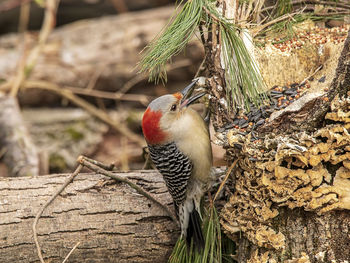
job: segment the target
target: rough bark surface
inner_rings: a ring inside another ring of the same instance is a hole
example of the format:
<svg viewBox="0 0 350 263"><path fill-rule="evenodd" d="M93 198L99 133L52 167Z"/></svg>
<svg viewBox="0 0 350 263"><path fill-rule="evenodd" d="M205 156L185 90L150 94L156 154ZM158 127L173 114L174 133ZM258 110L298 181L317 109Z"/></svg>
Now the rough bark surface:
<svg viewBox="0 0 350 263"><path fill-rule="evenodd" d="M349 194L350 190L350 134L350 100L349 96L350 78L350 32L339 60L335 76L328 92L313 91L305 95L284 109L273 113L255 135L242 133L238 128L226 128L225 122L231 120L218 110L214 114L214 126L220 132L218 138L222 138L230 164L239 158L238 163L232 175L234 183L230 185L232 195L220 213L223 230L238 243L237 254L237 261L241 263L288 263L347 262L350 258L348 247L350 240L349 232L350 212ZM216 83L209 83L213 92L212 100L218 101L224 96L214 96L218 86L217 83L224 83L223 67L215 61L222 45L213 39L207 39L206 58L207 67ZM235 2L230 0L216 1L226 7ZM211 32L215 35L216 30L213 24Z"/></svg>
<svg viewBox="0 0 350 263"><path fill-rule="evenodd" d="M285 253L280 253L275 256L275 262L321 262L347 262L350 258L350 251L348 248L350 240L350 211L334 211L325 215L319 216L312 212L307 212L302 209L291 209L282 208L278 217L274 219L274 223L280 232L287 233L286 240L286 246ZM262 255L268 253L268 249L259 247L250 243L244 238L239 240L239 255L238 253L239 262L260 262L264 262L264 258L258 255ZM258 251L257 257L252 256Z"/></svg>
<svg viewBox="0 0 350 263"><path fill-rule="evenodd" d="M39 162L36 148L32 141L26 126L25 125L16 98L11 96L5 96L0 93L0 159L2 157L9 170L9 176L19 176L38 175L39 171Z"/></svg>
<svg viewBox="0 0 350 263"><path fill-rule="evenodd" d="M47 262L61 262L74 245L79 241L80 244L70 257L68 262L165 262L171 251L179 233L176 225L161 208L126 185L114 182L101 175L91 174L80 174L46 210L38 223L38 234L44 257ZM68 175L52 175L48 176L19 178L5 178L0 180L0 262L13 262L20 263L39 262L33 240L32 225L35 216L41 207L65 180ZM119 175L127 177L154 195L158 200L172 208L172 202L160 174L154 171L143 171L139 172L119 173Z"/></svg>
<svg viewBox="0 0 350 263"><path fill-rule="evenodd" d="M350 123L349 73L350 69L350 33L339 61L335 77L329 89L328 97L317 93L307 94L297 101L271 118L269 125L274 125L273 132L266 133L257 141L251 141L249 136L242 136L233 129L227 133L228 145L227 155L233 159L240 158L238 168L235 172L236 181L232 188L234 192L222 213L222 223L225 230L238 240L238 261L251 263L284 262L292 263L303 262L347 262L350 257L348 247L350 240L349 232L350 212L349 194L350 190L350 137L349 133ZM292 128L295 133L289 133Z"/></svg>

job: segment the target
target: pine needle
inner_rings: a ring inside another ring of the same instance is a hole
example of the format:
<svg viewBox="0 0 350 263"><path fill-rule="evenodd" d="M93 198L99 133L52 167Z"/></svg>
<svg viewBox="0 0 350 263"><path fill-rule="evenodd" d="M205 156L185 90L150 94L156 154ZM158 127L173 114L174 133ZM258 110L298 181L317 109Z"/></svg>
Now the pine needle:
<svg viewBox="0 0 350 263"><path fill-rule="evenodd" d="M169 259L168 263L202 263L213 262L217 263L228 262L234 262L231 256L235 253L235 246L233 241L223 237L221 231L220 223L218 214L214 205L210 205L208 212L204 213L203 232L205 239L205 246L203 250L199 253L194 249L192 245L187 252L186 241L180 237L178 240Z"/></svg>
<svg viewBox="0 0 350 263"><path fill-rule="evenodd" d="M259 107L266 98L264 94L264 84L257 65L250 54L238 32L238 29L219 12L215 5L215 1L207 0L192 0L185 3L179 13L172 20L156 40L155 40L146 48L146 52L140 62L141 72L148 72L150 81L167 80L165 65L175 55L182 51L195 32L198 25L204 20L208 26L211 23L217 23L220 31L222 47L222 54L225 72L225 77L226 83L225 87L227 96L226 100L228 103L227 108L229 112L238 108L243 108L248 110L251 103ZM203 7L208 11L209 9L209 14L203 11Z"/></svg>
<svg viewBox="0 0 350 263"><path fill-rule="evenodd" d="M165 28L159 37L153 41L146 49L147 50L140 63L141 68L140 72L149 72L149 79L157 81L161 79L166 81L167 77L165 67L166 63L175 55L182 51L193 35L199 22L200 22L202 10L202 0L191 0L193 1L188 1L183 5L182 9L169 25Z"/></svg>
<svg viewBox="0 0 350 263"><path fill-rule="evenodd" d="M222 57L225 68L226 92L227 95L228 109L235 109L239 108L249 110L250 102L259 107L267 98L264 92L265 86L257 64L248 50L239 33L239 28L238 28L219 13L215 7L211 2L207 2L206 7L216 18L216 20L212 22L217 22L219 27L222 46Z"/></svg>

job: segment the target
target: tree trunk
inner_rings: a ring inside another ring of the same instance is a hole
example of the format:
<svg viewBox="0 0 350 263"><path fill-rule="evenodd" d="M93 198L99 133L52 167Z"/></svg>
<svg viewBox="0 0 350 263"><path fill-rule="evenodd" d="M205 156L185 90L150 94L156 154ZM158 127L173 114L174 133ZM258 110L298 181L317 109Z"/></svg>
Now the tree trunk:
<svg viewBox="0 0 350 263"><path fill-rule="evenodd" d="M11 176L18 176L39 175L39 163L38 154L35 146L32 141L26 126L24 124L22 116L16 98L11 96L7 96L0 93L0 159L3 157L5 163L9 171L8 174Z"/></svg>
<svg viewBox="0 0 350 263"><path fill-rule="evenodd" d="M313 212L308 212L301 208L292 209L279 208L279 216L273 219L273 223L280 233L283 233L285 237L285 245L283 250L274 250L270 248L266 248L253 244L246 238L240 239L238 243L239 248L238 255L239 262L254 262L258 263L277 262L288 262L292 263L305 262L345 262L350 259L349 241L350 241L350 211L333 211L322 215L318 215Z"/></svg>
<svg viewBox="0 0 350 263"><path fill-rule="evenodd" d="M239 263L313 262L347 262L350 258L349 242L350 214L350 137L349 133L350 125L350 31L344 46L332 84L328 87L330 92L322 93L319 89L306 94L286 108L272 114L259 129L255 129L255 136L248 132L244 133L239 128L233 128L232 121L234 116L228 116L220 103L220 98L225 97L221 84L225 82L224 75L225 69L220 63L220 53L222 48L219 35L212 23L212 35L206 43L206 63L210 73L211 97L215 110L214 125L219 132L219 138L224 138L229 164L239 158L237 167L231 175L234 183L229 185L232 195L221 212L221 222L224 230L237 244L237 259ZM224 9L237 1L232 0L223 0Z"/></svg>
<svg viewBox="0 0 350 263"><path fill-rule="evenodd" d="M69 262L165 262L169 255L179 234L177 226L163 210L151 201L140 195L128 186L107 179L101 175L91 174L80 174L45 211L37 226L40 243L46 262L62 262L64 258L76 243L80 242L77 248L69 258ZM32 226L34 218L41 207L65 180L68 175L49 175L49 176L18 178L4 178L0 180L0 254L1 262L39 262L33 239ZM161 203L168 205L172 210L172 201L160 174L154 171L142 171L140 172L118 173L122 176L125 176L153 194Z"/></svg>

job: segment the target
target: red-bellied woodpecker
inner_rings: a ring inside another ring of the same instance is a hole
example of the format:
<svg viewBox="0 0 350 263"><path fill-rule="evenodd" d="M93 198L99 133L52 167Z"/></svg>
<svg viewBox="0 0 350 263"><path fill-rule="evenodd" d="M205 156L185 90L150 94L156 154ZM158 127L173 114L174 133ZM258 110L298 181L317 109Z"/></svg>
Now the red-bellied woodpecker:
<svg viewBox="0 0 350 263"><path fill-rule="evenodd" d="M156 167L163 176L167 187L173 199L176 212L179 218L181 227L181 235L186 238L187 244L189 244L193 238L193 244L196 248L200 249L204 247L204 240L201 228L200 202L207 188L210 178L210 172L212 164L212 154L208 128L206 124L199 114L188 106L203 95L203 93L197 95L189 98L187 96L196 82L193 82L180 93L170 94L162 96L154 100L150 103L143 116L142 123L142 127L145 138L149 148L151 158Z"/></svg>

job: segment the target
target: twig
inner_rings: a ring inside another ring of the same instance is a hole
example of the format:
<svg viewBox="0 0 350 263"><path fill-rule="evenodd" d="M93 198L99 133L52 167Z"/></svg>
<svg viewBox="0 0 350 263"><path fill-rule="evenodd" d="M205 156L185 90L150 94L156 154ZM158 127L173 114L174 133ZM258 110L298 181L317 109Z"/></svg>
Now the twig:
<svg viewBox="0 0 350 263"><path fill-rule="evenodd" d="M20 10L20 14L18 30L19 33L23 33L27 30L30 14L30 2L23 1L21 4Z"/></svg>
<svg viewBox="0 0 350 263"><path fill-rule="evenodd" d="M153 197L147 192L137 185L126 178L121 177L112 173L112 172L107 171L100 167L92 163L87 159L83 156L81 156L77 159L78 163L84 166L97 173L102 174L111 178L119 182L121 182L125 183L135 190L140 194L144 196L158 205L169 215L174 222L178 224L177 220L169 209L164 205Z"/></svg>
<svg viewBox="0 0 350 263"><path fill-rule="evenodd" d="M328 13L318 13L314 15L321 16L331 16L350 15L350 12L332 12Z"/></svg>
<svg viewBox="0 0 350 263"><path fill-rule="evenodd" d="M38 236L36 227L39 219L43 213L44 211L55 199L67 186L69 184L70 184L79 173L83 167L83 165L79 164L79 165L73 173L69 176L65 182L51 197L40 210L37 214L34 220L32 228L33 232L34 240L36 247L38 256L41 262L41 263L45 263L38 240Z"/></svg>
<svg viewBox="0 0 350 263"><path fill-rule="evenodd" d="M117 93L104 91L97 90L93 90L86 88L70 87L66 86L63 88L65 88L72 91L73 93L78 94L95 97L98 98L109 99L116 100L133 101L137 101L143 104L148 104L151 98L149 96L137 94L122 94L118 92Z"/></svg>
<svg viewBox="0 0 350 263"><path fill-rule="evenodd" d="M24 63L18 68L17 73L13 82L13 85L10 92L11 96L16 96L23 82L28 76L33 69L40 54L47 40L49 35L54 27L56 17L55 17L58 4L60 0L48 0L44 3L46 4L44 19L39 35L39 39L37 44L30 52L27 58L25 63Z"/></svg>
<svg viewBox="0 0 350 263"><path fill-rule="evenodd" d="M89 81L88 86L87 84L86 90L93 90L97 82L97 81L101 75L106 66L106 64L103 65L97 68L97 70L93 72L93 74Z"/></svg>
<svg viewBox="0 0 350 263"><path fill-rule="evenodd" d="M144 80L147 80L148 78L148 74L144 73L139 73L134 77L127 81L119 91L115 94L119 94L117 95L122 96L138 83ZM167 64L166 67L166 71L170 71L179 68L186 67L192 65L192 61L191 61L188 59L184 59L172 64Z"/></svg>
<svg viewBox="0 0 350 263"><path fill-rule="evenodd" d="M147 79L148 77L146 73L142 73L138 74L134 77L127 81L123 86L118 93L123 94L127 92L134 86L138 83L142 81Z"/></svg>
<svg viewBox="0 0 350 263"><path fill-rule="evenodd" d="M207 55L206 53L200 65L197 70L196 75L195 73L194 79L200 76L203 71L205 71L206 67L205 69L205 64L207 56Z"/></svg>
<svg viewBox="0 0 350 263"><path fill-rule="evenodd" d="M334 6L340 7L348 9L350 8L350 5L339 3L336 1L330 1L308 0L299 0L295 1L292 1L293 6L294 5L303 4L315 4L319 5Z"/></svg>
<svg viewBox="0 0 350 263"><path fill-rule="evenodd" d="M301 86L305 84L307 80L308 80L312 77L320 70L323 68L323 65L320 65L312 74L307 77L301 82L300 82L299 86L300 84Z"/></svg>
<svg viewBox="0 0 350 263"><path fill-rule="evenodd" d="M145 146L145 142L143 138L133 132L124 124L115 122L107 113L97 108L93 105L86 101L73 94L73 92L67 89L61 88L57 85L49 82L43 81L26 81L23 85L24 88L37 88L49 90L57 93L62 96L66 98L78 106L84 109L92 115L105 122L111 126L120 133L128 138L132 141L135 142L142 147Z"/></svg>
<svg viewBox="0 0 350 263"><path fill-rule="evenodd" d="M143 170L147 168L149 163L150 157L150 155L148 154L146 154L146 158L143 166L142 169Z"/></svg>
<svg viewBox="0 0 350 263"><path fill-rule="evenodd" d="M214 197L213 202L215 202L215 201L222 190L228 179L230 174L231 174L232 169L235 167L239 159L236 159L232 164L228 170L224 179L221 183Z"/></svg>
<svg viewBox="0 0 350 263"><path fill-rule="evenodd" d="M108 165L93 159L89 158L85 156L83 158L87 161L106 170L108 171L112 171L114 168L115 167L114 164L112 164Z"/></svg>
<svg viewBox="0 0 350 263"><path fill-rule="evenodd" d="M65 263L68 259L70 256L78 246L80 243L81 242L77 242L77 243L71 250L67 255L65 258L62 262L63 263Z"/></svg>
<svg viewBox="0 0 350 263"><path fill-rule="evenodd" d="M220 21L220 19L218 18L207 9L206 6L203 5L203 10L212 18L214 18L212 19L219 23Z"/></svg>
<svg viewBox="0 0 350 263"><path fill-rule="evenodd" d="M304 10L305 8L301 10L290 14L286 14L275 19L259 26L255 28L252 30L253 36L255 36L260 32L267 27L276 23L290 18L294 16L294 15L301 14Z"/></svg>

